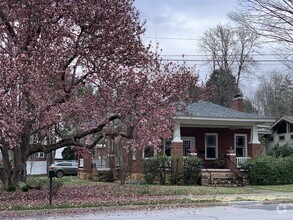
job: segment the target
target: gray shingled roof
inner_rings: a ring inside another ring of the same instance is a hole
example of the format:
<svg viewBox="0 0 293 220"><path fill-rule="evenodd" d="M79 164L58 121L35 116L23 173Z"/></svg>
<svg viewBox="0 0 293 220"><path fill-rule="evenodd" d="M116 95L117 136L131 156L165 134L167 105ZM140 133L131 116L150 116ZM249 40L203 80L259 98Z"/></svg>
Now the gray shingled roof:
<svg viewBox="0 0 293 220"><path fill-rule="evenodd" d="M228 118L247 119L272 119L267 117L255 114L247 113L234 110L235 109L228 108L208 102L204 101L200 101L198 102L194 102L187 106L187 108L186 112L177 112L177 116L201 117L224 118Z"/></svg>

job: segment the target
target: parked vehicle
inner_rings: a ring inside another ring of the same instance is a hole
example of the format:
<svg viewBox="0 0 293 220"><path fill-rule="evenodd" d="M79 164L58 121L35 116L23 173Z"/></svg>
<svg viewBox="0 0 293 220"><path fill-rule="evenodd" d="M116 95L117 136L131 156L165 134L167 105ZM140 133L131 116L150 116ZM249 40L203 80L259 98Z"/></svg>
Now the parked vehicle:
<svg viewBox="0 0 293 220"><path fill-rule="evenodd" d="M54 171L55 175L57 178L61 178L65 175L77 175L78 167L78 165L76 161L56 161L49 167L49 171Z"/></svg>

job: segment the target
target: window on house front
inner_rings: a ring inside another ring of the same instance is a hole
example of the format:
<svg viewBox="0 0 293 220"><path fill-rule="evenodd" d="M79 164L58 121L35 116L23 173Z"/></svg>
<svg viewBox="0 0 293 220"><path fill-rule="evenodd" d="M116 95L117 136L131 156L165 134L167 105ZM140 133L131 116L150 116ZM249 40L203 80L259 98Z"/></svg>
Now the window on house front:
<svg viewBox="0 0 293 220"><path fill-rule="evenodd" d="M95 159L96 166L97 168L106 167L107 163L106 162L106 156L98 156L96 160Z"/></svg>
<svg viewBox="0 0 293 220"><path fill-rule="evenodd" d="M35 154L36 158L44 158L45 157L45 153L43 152L39 152Z"/></svg>
<svg viewBox="0 0 293 220"><path fill-rule="evenodd" d="M164 152L166 156L171 156L171 140L169 139L167 140L165 140L164 144L163 148L164 146L163 152Z"/></svg>
<svg viewBox="0 0 293 220"><path fill-rule="evenodd" d="M293 139L293 135L290 136L292 142Z"/></svg>
<svg viewBox="0 0 293 220"><path fill-rule="evenodd" d="M286 136L283 135L279 136L279 141L285 141L285 137Z"/></svg>
<svg viewBox="0 0 293 220"><path fill-rule="evenodd" d="M143 157L144 159L156 157L155 156L156 153L154 147L150 146L146 147L145 147L143 151Z"/></svg>
<svg viewBox="0 0 293 220"><path fill-rule="evenodd" d="M291 123L289 123L289 132L292 133L293 133L293 124Z"/></svg>
<svg viewBox="0 0 293 220"><path fill-rule="evenodd" d="M218 135L216 134L206 134L205 137L205 159L208 160L213 160L217 159L217 155L218 141Z"/></svg>

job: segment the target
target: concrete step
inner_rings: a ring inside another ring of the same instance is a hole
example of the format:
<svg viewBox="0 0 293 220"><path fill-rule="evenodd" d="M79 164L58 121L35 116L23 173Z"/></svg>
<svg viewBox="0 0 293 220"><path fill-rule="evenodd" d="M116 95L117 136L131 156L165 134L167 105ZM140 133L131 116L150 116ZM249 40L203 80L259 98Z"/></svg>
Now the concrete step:
<svg viewBox="0 0 293 220"><path fill-rule="evenodd" d="M226 170L210 170L207 171L202 169L201 180L202 185L207 186L242 186L242 181L235 173L230 170L224 169ZM248 183L248 181L245 182Z"/></svg>

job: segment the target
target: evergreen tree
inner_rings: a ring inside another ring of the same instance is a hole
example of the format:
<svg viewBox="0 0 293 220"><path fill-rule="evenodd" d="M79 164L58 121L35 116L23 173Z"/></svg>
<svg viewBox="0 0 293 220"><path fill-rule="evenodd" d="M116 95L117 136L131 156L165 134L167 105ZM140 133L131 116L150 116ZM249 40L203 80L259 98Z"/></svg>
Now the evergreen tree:
<svg viewBox="0 0 293 220"><path fill-rule="evenodd" d="M64 148L64 149L61 154L62 154L62 158L65 160L77 160L77 156L74 150L70 147L68 147Z"/></svg>
<svg viewBox="0 0 293 220"><path fill-rule="evenodd" d="M233 97L237 94L241 94L241 92L236 83L235 77L232 74L230 70L226 71L222 69L216 69L218 70L214 70L206 84L206 88L210 90L210 94L209 101L210 101L215 104L230 108L233 100Z"/></svg>

